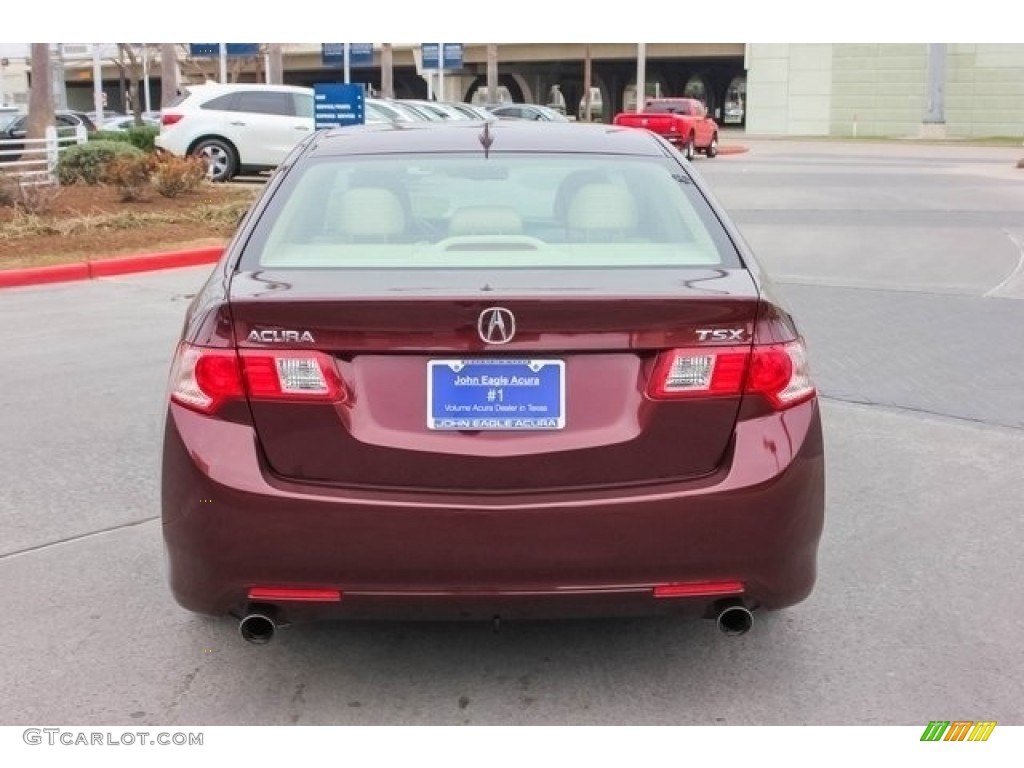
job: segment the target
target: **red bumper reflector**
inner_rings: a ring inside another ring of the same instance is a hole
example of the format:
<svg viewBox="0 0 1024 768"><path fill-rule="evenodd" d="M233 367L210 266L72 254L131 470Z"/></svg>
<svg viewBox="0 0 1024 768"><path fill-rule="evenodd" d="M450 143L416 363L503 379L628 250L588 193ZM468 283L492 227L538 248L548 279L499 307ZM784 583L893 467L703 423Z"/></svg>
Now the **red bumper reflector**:
<svg viewBox="0 0 1024 768"><path fill-rule="evenodd" d="M343 593L339 590L277 587L253 587L249 589L248 596L249 600L307 602L340 602Z"/></svg>
<svg viewBox="0 0 1024 768"><path fill-rule="evenodd" d="M653 589L653 597L658 598L689 597L742 594L745 586L739 581L722 581L720 582L702 582L656 585Z"/></svg>

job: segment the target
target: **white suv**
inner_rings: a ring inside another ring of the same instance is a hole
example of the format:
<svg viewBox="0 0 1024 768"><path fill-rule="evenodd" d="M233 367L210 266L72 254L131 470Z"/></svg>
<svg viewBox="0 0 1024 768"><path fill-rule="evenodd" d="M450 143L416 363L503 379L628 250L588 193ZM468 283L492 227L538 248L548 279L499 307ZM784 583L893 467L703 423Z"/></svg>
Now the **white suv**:
<svg viewBox="0 0 1024 768"><path fill-rule="evenodd" d="M250 84L209 84L185 86L180 97L161 112L161 132L156 141L157 147L179 156L195 155L207 160L210 179L224 182L240 172L253 172L275 168L297 144L314 130L314 94L313 89L295 86Z"/></svg>

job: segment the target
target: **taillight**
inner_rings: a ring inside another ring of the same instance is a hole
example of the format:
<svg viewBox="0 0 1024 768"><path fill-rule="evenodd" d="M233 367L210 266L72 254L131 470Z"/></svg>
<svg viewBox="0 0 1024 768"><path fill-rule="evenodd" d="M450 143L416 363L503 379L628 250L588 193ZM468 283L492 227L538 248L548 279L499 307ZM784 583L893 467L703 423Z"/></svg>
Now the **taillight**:
<svg viewBox="0 0 1024 768"><path fill-rule="evenodd" d="M344 399L345 389L332 359L322 353L311 351L274 351L273 355L262 351L245 350L239 353L234 350L204 348L181 343L172 366L170 394L172 401L206 414L214 414L226 401L248 397L259 400L318 401L336 402Z"/></svg>
<svg viewBox="0 0 1024 768"><path fill-rule="evenodd" d="M254 399L336 401L344 399L344 389L339 375L332 359L322 353L310 351L275 351L271 354L260 350L242 350L241 355L244 376L249 396Z"/></svg>
<svg viewBox="0 0 1024 768"><path fill-rule="evenodd" d="M796 340L791 342L747 347L707 347L671 350L661 354L656 364L648 386L648 395L655 400L736 396L742 393L761 395L775 410L782 410L814 397L815 389L810 377L803 342Z"/></svg>
<svg viewBox="0 0 1024 768"><path fill-rule="evenodd" d="M749 354L749 347L708 347L702 348L672 350L661 354L652 375L649 394L656 399L670 399L737 395L741 392Z"/></svg>
<svg viewBox="0 0 1024 768"><path fill-rule="evenodd" d="M185 406L207 414L215 412L225 401L244 396L243 383L236 353L232 350L201 348L182 343L179 347L172 366L170 390L171 400Z"/></svg>
<svg viewBox="0 0 1024 768"><path fill-rule="evenodd" d="M808 400L815 395L815 388L811 379L804 345L800 339L789 343L753 346L750 369L746 386L746 392L760 394L778 411Z"/></svg>
<svg viewBox="0 0 1024 768"><path fill-rule="evenodd" d="M180 113L161 113L160 122L161 126L165 127L173 125L183 119L184 115Z"/></svg>

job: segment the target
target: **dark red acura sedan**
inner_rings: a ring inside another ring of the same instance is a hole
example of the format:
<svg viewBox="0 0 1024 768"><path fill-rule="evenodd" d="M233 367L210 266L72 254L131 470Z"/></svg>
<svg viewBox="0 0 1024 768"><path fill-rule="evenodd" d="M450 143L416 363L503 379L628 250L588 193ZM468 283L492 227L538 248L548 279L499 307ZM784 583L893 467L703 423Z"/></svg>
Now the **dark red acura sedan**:
<svg viewBox="0 0 1024 768"><path fill-rule="evenodd" d="M824 461L819 409L800 334L746 245L693 169L671 145L647 131L596 124L469 123L380 125L322 131L310 137L277 169L188 313L171 372L163 453L162 514L173 593L192 612L237 615L244 638L265 643L282 624L321 618L497 619L678 613L714 618L727 634L749 630L755 609L779 609L804 599L813 588L824 507Z"/></svg>

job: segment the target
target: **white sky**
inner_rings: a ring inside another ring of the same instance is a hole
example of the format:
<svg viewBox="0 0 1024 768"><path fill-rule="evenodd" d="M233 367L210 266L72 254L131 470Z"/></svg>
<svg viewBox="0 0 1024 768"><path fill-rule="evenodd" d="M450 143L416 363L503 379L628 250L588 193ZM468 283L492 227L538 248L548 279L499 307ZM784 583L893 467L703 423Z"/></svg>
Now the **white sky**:
<svg viewBox="0 0 1024 768"><path fill-rule="evenodd" d="M379 3L351 3L304 6L299 13L281 3L281 14L253 13L251 0L217 0L216 18L230 18L230 41L308 41L323 38L358 40L434 40L518 42L606 42L644 39L653 42L1021 42L1020 5L1013 0L972 0L969 4L894 0L858 0L852 3L832 3L819 0L710 0L697 6L677 0L632 0L603 4L611 13L584 4L543 0L445 0L431 3L420 0L389 0ZM17 17L5 13L0 38L7 41L49 39L139 39L208 40L220 26L210 22L210 0L174 0L174 13L161 13L158 25L146 24L141 14L125 13L108 0L82 4L79 0L49 0L45 3L23 4ZM0 51L13 50L13 55L24 55L17 44L0 43Z"/></svg>

